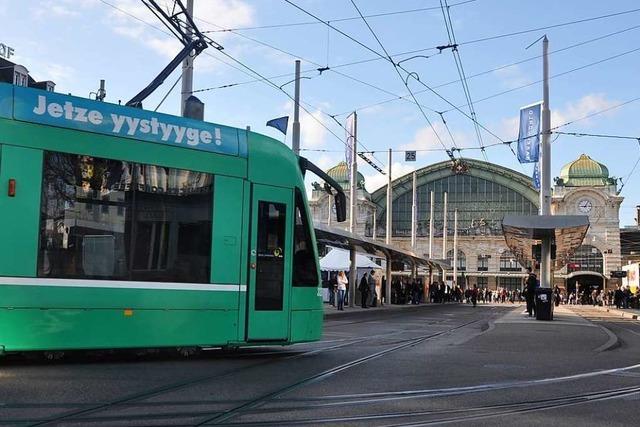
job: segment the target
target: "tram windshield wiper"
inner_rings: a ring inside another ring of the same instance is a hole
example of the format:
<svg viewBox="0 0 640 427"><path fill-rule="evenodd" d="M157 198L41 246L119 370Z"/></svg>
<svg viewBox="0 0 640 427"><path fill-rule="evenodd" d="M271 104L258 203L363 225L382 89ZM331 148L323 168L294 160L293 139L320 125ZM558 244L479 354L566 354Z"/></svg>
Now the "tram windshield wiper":
<svg viewBox="0 0 640 427"><path fill-rule="evenodd" d="M325 181L325 191L332 195L334 197L336 210L336 218L337 222L344 222L346 219L346 197L344 191L340 185L332 178L320 168L304 157L299 157L299 163L303 176L305 175L306 171L310 171L320 178ZM332 187L335 192L332 191Z"/></svg>

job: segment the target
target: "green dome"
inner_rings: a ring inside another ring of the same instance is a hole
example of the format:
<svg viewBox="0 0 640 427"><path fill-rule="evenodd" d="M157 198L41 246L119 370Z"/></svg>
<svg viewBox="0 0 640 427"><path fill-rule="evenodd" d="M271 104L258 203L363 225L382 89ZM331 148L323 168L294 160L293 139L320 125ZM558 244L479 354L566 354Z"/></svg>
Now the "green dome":
<svg viewBox="0 0 640 427"><path fill-rule="evenodd" d="M590 186L600 186L609 185L611 182L608 169L606 166L592 159L585 154L581 154L578 159L565 165L561 170L560 177L562 181L562 185L571 187Z"/></svg>
<svg viewBox="0 0 640 427"><path fill-rule="evenodd" d="M348 172L347 163L344 161L342 161L335 166L327 170L327 174L332 178L339 184L340 184L345 191L349 189L350 178ZM359 172L357 172L356 183L357 181L357 189L362 189L366 191L364 186L365 182L364 176Z"/></svg>

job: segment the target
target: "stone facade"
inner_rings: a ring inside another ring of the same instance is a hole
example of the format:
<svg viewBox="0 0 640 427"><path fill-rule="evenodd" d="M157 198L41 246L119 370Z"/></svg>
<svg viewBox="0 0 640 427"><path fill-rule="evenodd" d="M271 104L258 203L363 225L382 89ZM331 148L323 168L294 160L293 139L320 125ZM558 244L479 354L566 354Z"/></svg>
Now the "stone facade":
<svg viewBox="0 0 640 427"><path fill-rule="evenodd" d="M581 155L579 159L565 166L553 189L552 206L552 214L557 215L587 215L591 223L583 244L591 246L602 254L603 261L600 272L591 266L584 268L578 265L566 266L561 270L555 273L555 283L561 286L567 285L572 288L571 279L581 276L593 276L587 280L593 283L600 282L608 288L613 288L620 283L620 279L609 279L609 271L620 270L622 266L619 215L620 207L624 198L618 195L617 181L609 177L608 168L585 155ZM574 271L569 271L572 266Z"/></svg>
<svg viewBox="0 0 640 427"><path fill-rule="evenodd" d="M349 230L350 218L350 213L349 209L350 203L350 187L347 166L345 162L341 162L326 173L335 180L344 190L346 197L347 215L345 221L340 223L336 222L334 203L333 199L323 188L319 183L314 183L312 193L309 201L309 205L313 219L315 224L321 224L345 230ZM366 190L364 176L359 172L357 176L356 197L357 195L356 211L356 217L354 227L354 234L365 235L367 226L371 222L375 212L375 204L371 202L371 194Z"/></svg>
<svg viewBox="0 0 640 427"><path fill-rule="evenodd" d="M446 259L453 260L453 208L457 206L459 213L459 230L457 242L459 254L457 284L495 288L519 289L526 272L510 253L501 232L501 214L537 214L538 194L531 184L530 178L518 172L496 165L475 160L465 160L467 168L462 174L454 170L447 161L417 170L418 208L418 218L427 218L420 224L415 248L411 248L411 238L405 231L407 220L397 215L406 215L407 193L411 193L411 174L393 181L394 218L394 234L392 244L426 257L429 255L428 217L428 193L442 191L444 182L450 199L447 220ZM583 155L579 159L564 166L553 189L552 212L559 215L589 215L590 228L583 244L583 250L594 251L586 263L578 258L555 274L554 284L564 288L575 288L575 282L582 279L581 285L614 287L620 279L608 279L608 272L621 269L619 211L623 198L619 196L615 179L609 177L606 167ZM358 185L358 214L355 232L372 238L374 216L377 220L377 239L384 241L384 224L386 213L386 186L371 194L366 191L363 178ZM431 258L443 259L443 237L442 194L435 194L434 236ZM328 224L330 197L317 185L312 194L310 204L315 223ZM343 165L338 165L327 172L348 189ZM330 226L348 228L348 221L338 225L333 219ZM481 188L484 193L474 198L473 193ZM449 282L454 280L451 269L446 278ZM598 267L588 263L596 263L599 255L602 260ZM464 197L453 194L457 191L466 193ZM502 212L496 220L496 210Z"/></svg>

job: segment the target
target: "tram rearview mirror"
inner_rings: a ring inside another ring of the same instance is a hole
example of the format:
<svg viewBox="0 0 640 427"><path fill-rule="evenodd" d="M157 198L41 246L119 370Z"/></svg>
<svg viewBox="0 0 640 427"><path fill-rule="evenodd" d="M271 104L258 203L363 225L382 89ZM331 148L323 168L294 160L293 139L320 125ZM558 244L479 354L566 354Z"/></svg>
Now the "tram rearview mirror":
<svg viewBox="0 0 640 427"><path fill-rule="evenodd" d="M337 222L344 222L346 219L346 197L344 192L339 192L334 195L335 204L336 210L336 218Z"/></svg>
<svg viewBox="0 0 640 427"><path fill-rule="evenodd" d="M343 189L337 182L321 169L304 157L299 157L299 166L304 177L306 171L310 171L325 181L325 191L334 196L333 198L335 202L336 214L336 218L337 222L344 222L346 219L346 197ZM331 189L335 190L334 194Z"/></svg>

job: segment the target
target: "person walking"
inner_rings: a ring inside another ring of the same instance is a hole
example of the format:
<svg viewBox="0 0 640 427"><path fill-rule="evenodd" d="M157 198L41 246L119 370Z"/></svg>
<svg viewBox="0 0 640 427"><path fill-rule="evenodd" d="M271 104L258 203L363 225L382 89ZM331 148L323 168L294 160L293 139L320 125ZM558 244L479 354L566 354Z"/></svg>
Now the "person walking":
<svg viewBox="0 0 640 427"><path fill-rule="evenodd" d="M371 270L369 275L368 278L369 294L370 300L369 304L372 308L377 306L377 297L376 286L375 271Z"/></svg>
<svg viewBox="0 0 640 427"><path fill-rule="evenodd" d="M477 286L475 283L471 291L471 301L473 305L473 307L476 307L478 295L478 291Z"/></svg>
<svg viewBox="0 0 640 427"><path fill-rule="evenodd" d="M616 309L620 309L622 304L623 293L620 287L620 285L617 285L617 287L614 293L614 303L616 307Z"/></svg>
<svg viewBox="0 0 640 427"><path fill-rule="evenodd" d="M364 308L368 308L367 303L367 301L369 297L369 292L368 273L365 273L361 279L358 289L360 291L361 295L361 307Z"/></svg>
<svg viewBox="0 0 640 427"><path fill-rule="evenodd" d="M337 309L341 311L344 310L344 298L347 288L348 280L344 271L339 271L337 278Z"/></svg>
<svg viewBox="0 0 640 427"><path fill-rule="evenodd" d="M526 302L527 312L530 318L532 317L532 313L535 314L535 291L537 282L537 278L531 267L527 267L528 276L526 280Z"/></svg>

